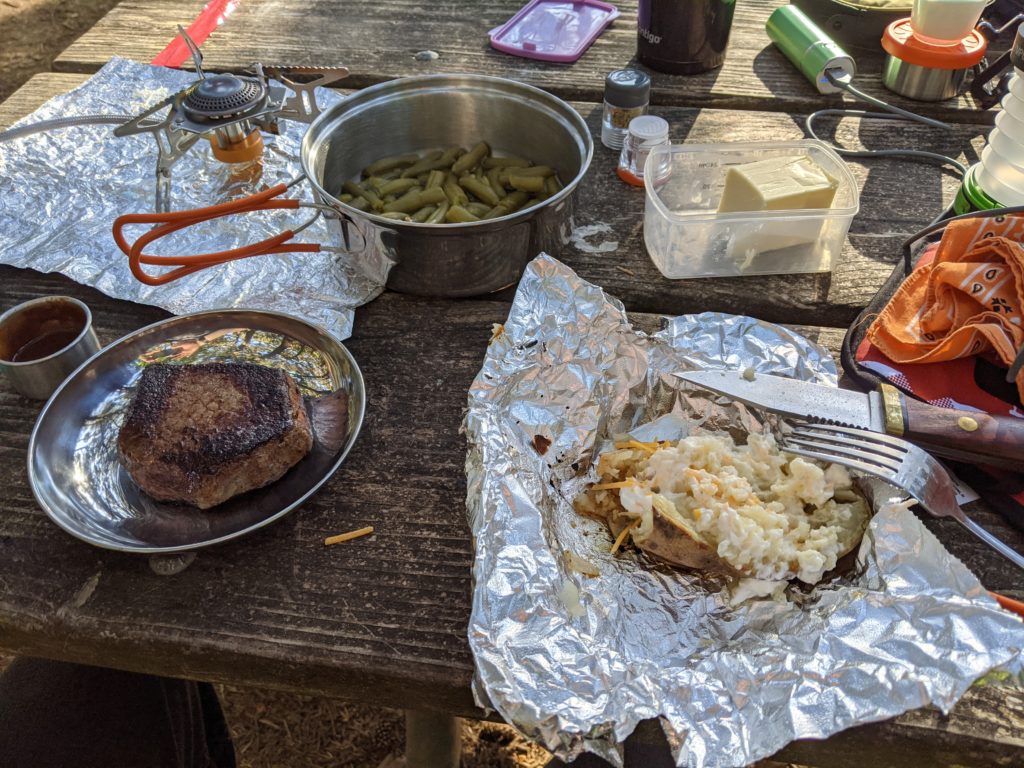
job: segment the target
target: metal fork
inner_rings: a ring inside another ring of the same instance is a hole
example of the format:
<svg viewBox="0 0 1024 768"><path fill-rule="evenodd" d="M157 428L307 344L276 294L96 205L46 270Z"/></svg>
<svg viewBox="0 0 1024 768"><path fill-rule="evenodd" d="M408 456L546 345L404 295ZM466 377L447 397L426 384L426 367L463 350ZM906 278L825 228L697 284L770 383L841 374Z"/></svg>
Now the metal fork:
<svg viewBox="0 0 1024 768"><path fill-rule="evenodd" d="M862 429L802 422L782 435L781 446L789 453L842 465L880 478L905 491L934 517L952 517L976 536L1016 565L1024 570L1024 557L965 515L957 503L954 484L944 467L925 451L899 438Z"/></svg>

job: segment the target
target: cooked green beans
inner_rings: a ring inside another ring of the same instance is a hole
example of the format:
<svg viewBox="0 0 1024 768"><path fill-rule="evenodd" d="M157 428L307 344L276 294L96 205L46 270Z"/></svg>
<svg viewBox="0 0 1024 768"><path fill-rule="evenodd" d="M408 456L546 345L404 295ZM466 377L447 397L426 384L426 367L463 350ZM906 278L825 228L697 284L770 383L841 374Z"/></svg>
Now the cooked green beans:
<svg viewBox="0 0 1024 768"><path fill-rule="evenodd" d="M412 188L418 185L416 179L412 178L401 178L386 182L378 189L379 194L385 196L391 194L403 194L407 192Z"/></svg>
<svg viewBox="0 0 1024 768"><path fill-rule="evenodd" d="M375 211L380 211L383 207L383 201L368 185L363 186L351 181L343 183L343 189L355 197L361 197L365 199Z"/></svg>
<svg viewBox="0 0 1024 768"><path fill-rule="evenodd" d="M541 192L545 187L545 178L541 176L522 176L509 174L508 181L510 186L517 190L531 192Z"/></svg>
<svg viewBox="0 0 1024 768"><path fill-rule="evenodd" d="M464 190L460 187L456 178L450 172L442 186L451 206L460 206L470 201Z"/></svg>
<svg viewBox="0 0 1024 768"><path fill-rule="evenodd" d="M474 195L481 201L490 207L495 205L499 202L499 197L486 181L482 181L476 177L468 174L463 176L459 180L459 185L468 192Z"/></svg>
<svg viewBox="0 0 1024 768"><path fill-rule="evenodd" d="M545 200L562 189L561 182L552 166L534 164L528 159L513 156L493 157L487 142L480 142L468 150L457 146L383 158L368 165L361 174L361 180L345 181L338 199L350 206L391 219L424 224L464 223L500 218Z"/></svg>
<svg viewBox="0 0 1024 768"><path fill-rule="evenodd" d="M464 208L475 216L482 218L491 210L491 207L484 203L475 202L471 202L462 207Z"/></svg>
<svg viewBox="0 0 1024 768"><path fill-rule="evenodd" d="M445 200L437 206L436 210L431 215L426 222L431 224L442 223L446 220L446 216L450 207L449 201Z"/></svg>
<svg viewBox="0 0 1024 768"><path fill-rule="evenodd" d="M459 176L475 168L484 158L490 154L490 147L484 142L480 142L469 152L462 156L452 165L451 170L454 175Z"/></svg>
<svg viewBox="0 0 1024 768"><path fill-rule="evenodd" d="M434 164L441 161L444 153L440 150L429 153L422 159L402 172L402 178L415 177L422 173L428 172L434 169ZM443 165L436 167L446 167Z"/></svg>
<svg viewBox="0 0 1024 768"><path fill-rule="evenodd" d="M380 159L369 165L364 171L364 175L369 176L374 176L401 167L414 164L420 159L418 154L412 153L404 155L389 157Z"/></svg>
<svg viewBox="0 0 1024 768"><path fill-rule="evenodd" d="M529 176L542 176L546 177L555 175L555 170L548 166L530 166L532 167L508 168L506 172L508 175Z"/></svg>
<svg viewBox="0 0 1024 768"><path fill-rule="evenodd" d="M427 190L411 190L401 197L383 206L385 212L397 212L411 214L426 206L439 203L447 199L444 192L441 188L434 188Z"/></svg>
<svg viewBox="0 0 1024 768"><path fill-rule="evenodd" d="M450 207L446 215L446 221L453 223L466 223L479 221L479 218L464 208L456 205Z"/></svg>
<svg viewBox="0 0 1024 768"><path fill-rule="evenodd" d="M426 188L441 187L447 176L445 171L438 169L430 172L424 186Z"/></svg>

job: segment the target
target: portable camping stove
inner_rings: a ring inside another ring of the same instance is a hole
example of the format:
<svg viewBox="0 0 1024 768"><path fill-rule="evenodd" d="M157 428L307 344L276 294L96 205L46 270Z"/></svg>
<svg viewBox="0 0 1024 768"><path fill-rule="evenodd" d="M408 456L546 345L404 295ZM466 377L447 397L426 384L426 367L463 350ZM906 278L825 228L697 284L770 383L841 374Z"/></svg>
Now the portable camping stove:
<svg viewBox="0 0 1024 768"><path fill-rule="evenodd" d="M202 137L210 142L214 157L225 163L242 163L258 159L263 153L262 132L279 134L278 121L282 119L311 124L321 111L316 99L315 88L329 85L347 76L350 72L345 67L294 67L253 65L253 75L222 74L208 75L203 71L201 50L180 26L179 32L191 51L198 78L192 85L168 97L134 118L115 128L114 134L119 137L147 133L153 136L158 147L155 206L158 212L169 212L172 166ZM169 107L165 115L153 117L162 110Z"/></svg>

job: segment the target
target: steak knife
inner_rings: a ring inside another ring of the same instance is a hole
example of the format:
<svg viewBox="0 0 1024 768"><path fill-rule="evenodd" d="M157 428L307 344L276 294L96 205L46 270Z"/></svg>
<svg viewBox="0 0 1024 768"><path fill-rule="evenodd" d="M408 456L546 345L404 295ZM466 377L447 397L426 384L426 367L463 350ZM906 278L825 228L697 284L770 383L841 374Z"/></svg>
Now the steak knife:
<svg viewBox="0 0 1024 768"><path fill-rule="evenodd" d="M878 391L866 393L840 389L783 377L758 373L748 379L741 371L682 371L674 375L686 381L766 411L809 421L861 428L901 437L937 455L958 461L1024 471L1024 418L1020 418L938 407L909 398L889 384L882 384Z"/></svg>

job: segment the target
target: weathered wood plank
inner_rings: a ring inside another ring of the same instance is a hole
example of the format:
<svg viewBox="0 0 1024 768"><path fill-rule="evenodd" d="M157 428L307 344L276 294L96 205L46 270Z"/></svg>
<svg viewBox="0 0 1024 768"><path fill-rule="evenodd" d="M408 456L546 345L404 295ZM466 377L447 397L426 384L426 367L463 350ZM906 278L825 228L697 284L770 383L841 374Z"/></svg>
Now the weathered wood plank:
<svg viewBox="0 0 1024 768"><path fill-rule="evenodd" d="M1020 689L994 685L973 687L958 703L948 717L930 709L910 712L886 723L858 726L831 737L825 742L803 740L791 743L772 758L802 765L821 762L825 743L828 747L827 768L863 768L866 764L876 768L930 768L934 766L1017 767L1024 752L1024 729L1019 718L1024 712L1024 698Z"/></svg>
<svg viewBox="0 0 1024 768"><path fill-rule="evenodd" d="M831 274L772 276L714 279L668 280L659 273L645 251L643 240L644 192L621 182L613 172L618 158L596 140L593 164L578 192L576 225L606 225L607 229L576 245L568 245L555 254L587 279L608 289L634 311L672 314L710 310L747 314L778 322L794 322L836 327L848 325L876 292L899 258L901 241L935 217L956 196L957 178L933 164L884 158L849 161L850 168L861 190L861 211L854 220L848 241ZM662 107L655 110L671 122L673 142L706 143L762 140L768 137L790 140L802 138L802 118L775 113ZM908 146L928 147L972 163L983 145L984 126L958 125L948 134L915 124L894 125L850 118L837 125L837 139L851 149ZM73 76L47 74L32 78L0 111L0 125L74 84ZM575 103L596 138L600 134L600 106L590 103ZM836 127L823 122L822 132Z"/></svg>
<svg viewBox="0 0 1024 768"><path fill-rule="evenodd" d="M309 65L346 65L353 71L347 86L359 88L396 77L443 72L469 72L509 77L545 88L567 99L601 101L605 74L635 62L637 31L637 0L617 2L621 15L574 65L542 63L500 53L488 47L487 31L509 19L523 4L518 0L496 0L490 3L469 3L459 0L425 3L420 0L310 0L299 6L278 0L245 0L203 45L204 65L212 70L237 69L254 61ZM689 77L653 73L653 103L796 112L843 104L842 98L821 96L770 42L764 30L768 14L784 0L748 0L737 4L725 66L712 72ZM148 62L175 36L177 24L188 24L204 5L204 0L167 3L160 0L132 0L121 4L59 56L53 66L60 71L93 72L114 54ZM885 90L880 79L883 57L880 47L876 54L858 54L857 85L869 93L905 107L954 120L977 120L963 114L973 106L964 98L937 105L908 101ZM439 54L436 59L422 60L415 55L424 50Z"/></svg>
<svg viewBox="0 0 1024 768"><path fill-rule="evenodd" d="M70 90L84 82L87 77L79 74L44 73L34 76L8 98L0 104L0 129L5 128L37 109L50 98Z"/></svg>
<svg viewBox="0 0 1024 768"><path fill-rule="evenodd" d="M505 319L507 304L491 301L433 301L387 294L358 311L355 335L347 344L364 369L370 395L365 428L345 465L313 500L285 519L242 540L202 552L181 575L155 576L143 557L103 551L78 542L51 524L33 502L23 467L29 432L40 405L0 388L0 482L6 490L0 502L0 648L153 673L329 695L384 705L437 709L480 718L468 692L473 662L466 642L472 549L464 508L464 440L458 433L466 390L482 359L491 323ZM859 759L882 765L943 766L956 764L965 749L1006 766L1024 737L1024 701L1012 690L997 687L972 690L948 719L929 712L913 712L889 722L861 727L836 740L800 742L781 754L809 765L845 766L843 750L856 743ZM58 276L0 266L6 304L45 293L68 293L89 303L103 342L165 316L161 310L117 301ZM1024 578L969 541L955 524L933 526L942 539L993 587L1017 595L1024 593ZM325 534L372 524L379 532L372 538L326 549L320 543ZM976 519L1020 548L1024 539L980 508ZM843 335L836 329L798 328L833 350ZM633 315L637 327L652 331L660 322L654 315Z"/></svg>

